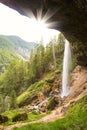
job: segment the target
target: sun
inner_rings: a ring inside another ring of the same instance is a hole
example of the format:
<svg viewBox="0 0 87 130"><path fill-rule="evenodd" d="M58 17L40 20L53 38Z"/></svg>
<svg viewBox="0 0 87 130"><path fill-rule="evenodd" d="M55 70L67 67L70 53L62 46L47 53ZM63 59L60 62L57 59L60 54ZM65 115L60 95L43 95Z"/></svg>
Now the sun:
<svg viewBox="0 0 87 130"><path fill-rule="evenodd" d="M35 16L31 10L27 11L29 12L25 14L31 19L30 28L32 30L34 30L33 36L36 37L36 38L38 42L41 41L42 38L45 44L47 44L50 39L54 38L52 37L56 35L57 36L58 35L58 31L51 29L49 28L52 28L57 24L56 21L52 22L49 20L54 14L56 12L50 13L49 11L45 12L47 13L43 15L43 10L41 9L37 11L37 15Z"/></svg>
<svg viewBox="0 0 87 130"><path fill-rule="evenodd" d="M47 29L47 25L46 24L43 20L31 19L31 27L40 32L42 32Z"/></svg>
<svg viewBox="0 0 87 130"><path fill-rule="evenodd" d="M43 37L43 41L44 43L42 44L47 44L50 39L54 36L56 35L56 36L58 35L58 31L49 29L47 29L53 25L51 22L51 24L47 22L49 18L49 14L48 16L47 12L45 16L42 15L42 11L37 12L37 17L35 17L33 13L30 11L29 11L31 15L31 16L28 14L26 14L26 16L21 15L16 11L0 3L0 34L3 35L16 35L27 41L32 42L34 42L39 43Z"/></svg>
<svg viewBox="0 0 87 130"><path fill-rule="evenodd" d="M30 24L30 28L28 28L32 31L30 32L33 32L33 37L36 37L38 44L41 40L42 38L44 42L45 40L46 42L46 40L48 36L48 30L47 25L44 20L38 19L40 20L34 19L29 20L31 21ZM45 37L45 38L44 39L44 37Z"/></svg>
<svg viewBox="0 0 87 130"><path fill-rule="evenodd" d="M38 28L41 29L46 29L47 27L45 22L41 20L42 21L38 20L35 22L35 23Z"/></svg>

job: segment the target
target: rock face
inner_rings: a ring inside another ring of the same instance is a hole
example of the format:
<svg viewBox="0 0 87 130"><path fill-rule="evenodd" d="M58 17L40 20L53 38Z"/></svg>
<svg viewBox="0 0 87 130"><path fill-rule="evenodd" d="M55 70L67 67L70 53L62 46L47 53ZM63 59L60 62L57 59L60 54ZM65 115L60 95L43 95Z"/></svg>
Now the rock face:
<svg viewBox="0 0 87 130"><path fill-rule="evenodd" d="M68 97L67 96L65 100L66 102L66 103L70 101L71 101L70 104L73 104L75 101L75 99L78 99L87 94L87 67L76 66L76 67L72 73L71 74L72 80L71 78L70 92L71 92L69 96Z"/></svg>
<svg viewBox="0 0 87 130"><path fill-rule="evenodd" d="M46 22L54 22L56 23L51 25L54 25L49 27L52 28L53 28L58 30L62 32L68 40L72 42L76 42L77 47L76 52L77 52L76 59L76 60L78 64L87 66L87 60L84 59L87 59L87 24L87 0L14 0L0 0L3 4L5 4L14 9L15 9L21 13L22 14L31 17L32 11L36 18L38 17L37 13L42 14L42 19L43 18L47 18ZM77 53L80 51L82 53ZM48 18L46 17L50 17ZM42 13L41 12L42 10Z"/></svg>

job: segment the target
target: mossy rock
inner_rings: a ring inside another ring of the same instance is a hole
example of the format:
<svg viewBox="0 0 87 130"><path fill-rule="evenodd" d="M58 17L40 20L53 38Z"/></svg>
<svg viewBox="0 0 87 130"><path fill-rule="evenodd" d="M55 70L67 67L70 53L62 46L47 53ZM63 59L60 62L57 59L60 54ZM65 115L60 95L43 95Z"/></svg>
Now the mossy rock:
<svg viewBox="0 0 87 130"><path fill-rule="evenodd" d="M12 121L14 122L27 120L28 119L28 115L25 113L21 113L23 114L19 114L14 117L13 117Z"/></svg>
<svg viewBox="0 0 87 130"><path fill-rule="evenodd" d="M53 83L55 79L55 76L54 76L52 77L51 77L45 80L47 83Z"/></svg>
<svg viewBox="0 0 87 130"><path fill-rule="evenodd" d="M18 104L20 108L21 107L27 105L31 103L33 103L31 102L38 98L38 96L36 95L32 95L34 96L29 97L31 96L28 97L24 100L19 103L21 104Z"/></svg>
<svg viewBox="0 0 87 130"><path fill-rule="evenodd" d="M28 89L19 96L17 98L17 103L19 107L20 107L31 104L34 100L38 99L38 93L41 92L42 92L42 90L44 87L43 88L44 82L42 79L41 81L37 82L34 84L30 85Z"/></svg>
<svg viewBox="0 0 87 130"><path fill-rule="evenodd" d="M52 99L51 97L48 103L47 108L49 110L53 110L57 105L58 104L54 97Z"/></svg>
<svg viewBox="0 0 87 130"><path fill-rule="evenodd" d="M6 122L10 121L8 120L10 119L6 116L4 116L0 115L0 124Z"/></svg>
<svg viewBox="0 0 87 130"><path fill-rule="evenodd" d="M52 90L52 88L50 87L47 88L46 87L43 93L45 96L49 96L49 95Z"/></svg>
<svg viewBox="0 0 87 130"><path fill-rule="evenodd" d="M57 70L56 69L55 74L60 75L61 74L61 70Z"/></svg>

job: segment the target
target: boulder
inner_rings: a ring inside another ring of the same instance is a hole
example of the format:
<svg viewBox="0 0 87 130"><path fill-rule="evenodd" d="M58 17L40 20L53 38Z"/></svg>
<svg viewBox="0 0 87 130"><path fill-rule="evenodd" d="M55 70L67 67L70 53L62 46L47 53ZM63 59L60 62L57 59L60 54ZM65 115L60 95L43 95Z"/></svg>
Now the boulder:
<svg viewBox="0 0 87 130"><path fill-rule="evenodd" d="M0 124L5 122L9 121L8 117L6 116L0 115Z"/></svg>
<svg viewBox="0 0 87 130"><path fill-rule="evenodd" d="M52 77L45 80L47 83L53 83L55 79L55 77Z"/></svg>
<svg viewBox="0 0 87 130"><path fill-rule="evenodd" d="M18 104L19 108L20 107L31 104L33 101L38 99L38 96L37 95L33 95L33 96L27 98L23 101Z"/></svg>
<svg viewBox="0 0 87 130"><path fill-rule="evenodd" d="M54 96L53 98L50 99L47 105L47 109L50 110L52 110L56 107L57 103L55 100Z"/></svg>
<svg viewBox="0 0 87 130"><path fill-rule="evenodd" d="M40 113L45 113L47 110L46 106L43 106L39 109Z"/></svg>
<svg viewBox="0 0 87 130"><path fill-rule="evenodd" d="M52 89L50 88L46 88L43 93L46 97L48 97Z"/></svg>
<svg viewBox="0 0 87 130"><path fill-rule="evenodd" d="M21 113L23 114L19 114L14 117L13 117L12 121L14 122L27 120L28 119L28 115L25 113Z"/></svg>

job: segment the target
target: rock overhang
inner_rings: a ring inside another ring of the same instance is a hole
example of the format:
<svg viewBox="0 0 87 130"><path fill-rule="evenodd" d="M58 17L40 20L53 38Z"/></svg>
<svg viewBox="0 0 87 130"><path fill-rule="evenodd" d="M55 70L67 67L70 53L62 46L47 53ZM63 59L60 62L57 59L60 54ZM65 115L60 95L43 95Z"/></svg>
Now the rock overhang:
<svg viewBox="0 0 87 130"><path fill-rule="evenodd" d="M37 13L41 11L42 11L42 18L46 15L50 15L49 19L47 19L47 22L54 22L53 26L49 27L60 31L61 31L70 42L75 42L76 45L77 43L77 52L82 52L81 55L76 53L77 54L77 58L78 64L84 65L83 64L85 63L86 67L87 65L87 60L86 62L87 54L87 0L14 0L0 0L0 2L16 10L23 15L30 17L31 13L32 12L37 19ZM80 58L83 62L79 62L80 60ZM85 58L85 62L84 60Z"/></svg>

